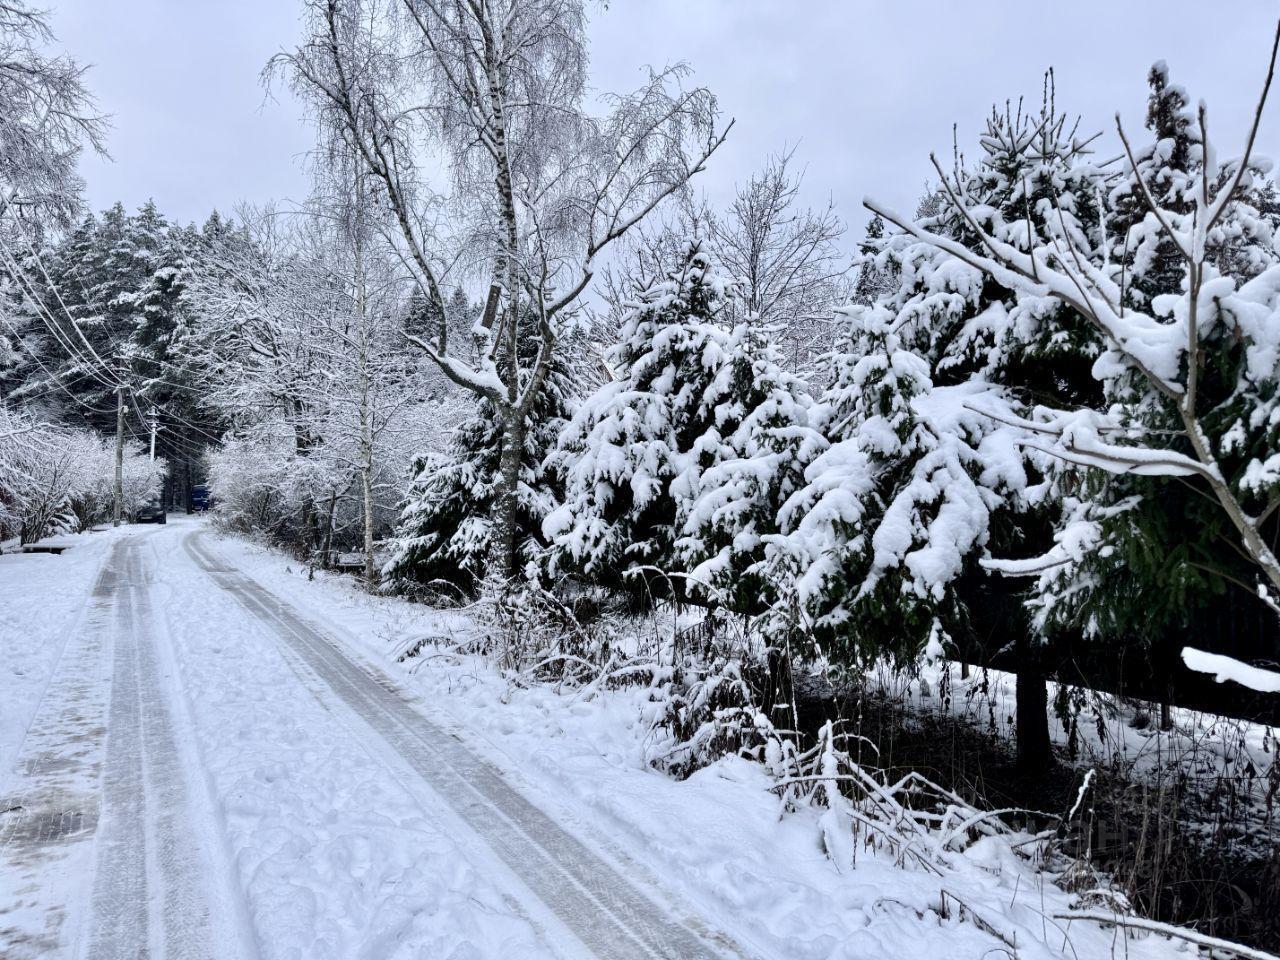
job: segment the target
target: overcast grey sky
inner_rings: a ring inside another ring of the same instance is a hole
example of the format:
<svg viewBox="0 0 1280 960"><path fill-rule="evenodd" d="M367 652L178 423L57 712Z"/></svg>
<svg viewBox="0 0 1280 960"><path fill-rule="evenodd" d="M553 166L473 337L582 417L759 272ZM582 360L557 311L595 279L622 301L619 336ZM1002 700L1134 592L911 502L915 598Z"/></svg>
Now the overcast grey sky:
<svg viewBox="0 0 1280 960"><path fill-rule="evenodd" d="M950 152L951 125L958 122L962 147L973 151L977 132L992 103L1021 95L1038 100L1043 70L1055 67L1059 106L1084 116L1083 129L1109 128L1118 108L1132 127L1141 124L1147 67L1156 59L1167 59L1174 79L1210 105L1210 125L1223 157L1238 153L1263 72L1277 8L1271 0L1227 0L1210 13L1204 0L1069 0L1052 4L1022 0L612 0L607 10L593 8L592 47L594 85L603 92L637 86L642 65L686 61L720 98L726 115L738 120L731 138L702 181L714 199L725 196L772 152L795 144L813 203L832 196L847 221L862 224L861 198L867 193L909 210L928 175L928 151ZM311 137L285 92L276 103L265 98L258 74L269 57L299 39L296 0L48 0L62 44L72 55L93 66L87 81L113 119L112 162L85 160L90 203L98 209L120 199L132 207L153 196L165 213L179 220L202 220L211 208L229 209L238 201L301 197L307 190L301 162ZM1278 91L1259 142L1264 154L1280 156L1280 96Z"/></svg>

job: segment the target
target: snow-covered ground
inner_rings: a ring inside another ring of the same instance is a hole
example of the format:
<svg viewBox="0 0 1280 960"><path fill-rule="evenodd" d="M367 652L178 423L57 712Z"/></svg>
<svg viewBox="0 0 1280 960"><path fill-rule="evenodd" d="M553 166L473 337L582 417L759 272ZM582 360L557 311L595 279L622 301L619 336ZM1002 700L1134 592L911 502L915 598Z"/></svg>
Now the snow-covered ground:
<svg viewBox="0 0 1280 960"><path fill-rule="evenodd" d="M1075 902L997 840L977 842L944 870L904 869L882 850L860 848L855 862L838 863L825 854L820 810L782 814L762 767L731 756L679 783L645 764L647 693L636 687L592 696L546 686L514 687L480 659L434 657L398 664L390 655L413 637L460 637L473 628L463 616L361 593L344 577L316 576L261 547L208 533L201 522L175 517L169 526L94 535L62 557L0 561L0 595L22 601L5 609L3 644L23 657L23 673L4 671L0 697L22 705L22 717L4 717L5 795L39 798L54 760L79 758L76 785L86 816L64 839L4 829L15 813L0 811L0 956L136 955L289 958L388 958L753 957L789 960L903 957L1186 957L1185 948L1159 937L1128 938L1095 922L1056 919ZM81 678L74 710L58 700L71 687L50 681L60 636L100 667ZM80 752L61 755L56 735L34 743L22 718L38 717L52 735L76 728ZM38 747L45 774L26 761ZM88 598L103 561L109 573ZM201 869L183 868L186 846ZM179 917L197 918L183 937Z"/></svg>
<svg viewBox="0 0 1280 960"><path fill-rule="evenodd" d="M1114 772L1121 780L1152 785L1178 783L1185 810L1194 811L1195 819L1185 825L1189 830L1209 834L1223 826L1233 835L1240 832L1237 844L1265 856L1280 837L1274 806L1276 779L1280 772L1275 760L1280 743L1276 730L1268 725L1179 707L1170 708L1170 729L1161 729L1158 703L1124 700L1078 687L1066 687L1067 697L1077 705L1074 720L1051 709L1048 719L1050 736L1061 760L1076 767L1081 780L1091 768ZM869 682L879 697L907 715L922 718L946 716L1012 744L1016 729L1016 677L998 670L974 670L966 680L957 665L940 661L924 665L915 676L880 667L870 673ZM1052 704L1061 691L1061 684L1049 683L1049 699Z"/></svg>
<svg viewBox="0 0 1280 960"><path fill-rule="evenodd" d="M1065 924L1048 915L1067 910L1072 899L992 844L974 849L971 870L946 878L900 868L871 851L861 852L855 869L840 870L823 852L818 812L783 814L762 767L731 756L679 783L646 764L647 692L642 688L615 690L585 700L574 690L510 684L479 658L433 657L397 663L391 655L419 637L463 640L474 627L461 615L365 594L347 577L317 573L312 581L305 569L260 546L227 537L216 548L276 594L322 619L329 633L408 682L434 709L454 719L459 729L531 797L593 842L661 883L759 956L786 958L880 958L887 955L983 957L1008 945L981 927L996 927L1018 942L1025 955L1128 956L1178 955L1173 946L1158 940L1130 941L1093 925ZM944 890L971 908L965 921L953 907L947 920L940 916ZM1057 949L1034 943L1048 939Z"/></svg>
<svg viewBox="0 0 1280 960"><path fill-rule="evenodd" d="M93 582L119 531L111 530L60 538L75 546L62 555L10 553L0 554L0 636L3 642L0 669L0 796L5 792L4 777L11 770L13 758L52 675L66 640L87 606Z"/></svg>

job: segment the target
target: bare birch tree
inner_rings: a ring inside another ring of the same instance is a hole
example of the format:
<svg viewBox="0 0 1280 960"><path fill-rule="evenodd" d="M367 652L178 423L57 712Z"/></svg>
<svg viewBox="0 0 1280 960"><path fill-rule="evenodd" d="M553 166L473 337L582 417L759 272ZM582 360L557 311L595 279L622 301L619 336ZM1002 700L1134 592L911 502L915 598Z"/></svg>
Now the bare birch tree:
<svg viewBox="0 0 1280 960"><path fill-rule="evenodd" d="M764 166L738 187L725 210L717 210L705 199L684 193L677 208L659 225L638 230L626 245L626 256L616 257L604 274L602 295L610 310L602 322L614 327L640 292L682 263L691 243L698 243L737 285L738 293L722 315L725 323L751 322L768 326L794 372L806 366L819 354L830 349L834 312L852 296L852 257L839 246L846 230L831 201L818 208L804 206L801 198L802 176L791 169L794 149L770 157ZM613 330L601 330L601 339L609 339Z"/></svg>
<svg viewBox="0 0 1280 960"><path fill-rule="evenodd" d="M722 267L741 284L740 312L762 323L773 325L794 371L831 346L828 335L833 312L851 293L848 277L852 260L838 245L846 230L831 201L818 208L801 206L802 176L791 171L794 149L771 157L764 167L738 188L726 212L709 217L709 246Z"/></svg>
<svg viewBox="0 0 1280 960"><path fill-rule="evenodd" d="M436 336L410 339L456 384L493 402L502 419L501 496L493 544L494 568L505 580L514 575L518 481L526 419L547 375L561 329L588 289L603 253L699 172L728 132L716 125L716 101L705 88L683 89L681 67L654 73L639 91L610 98L608 115L597 118L586 109L585 9L582 0L308 0L308 42L272 63L334 124L384 192L404 264L439 320ZM448 341L449 307L442 292L451 273L479 278L488 292L469 361ZM433 191L431 172L441 167L448 175L447 194Z"/></svg>

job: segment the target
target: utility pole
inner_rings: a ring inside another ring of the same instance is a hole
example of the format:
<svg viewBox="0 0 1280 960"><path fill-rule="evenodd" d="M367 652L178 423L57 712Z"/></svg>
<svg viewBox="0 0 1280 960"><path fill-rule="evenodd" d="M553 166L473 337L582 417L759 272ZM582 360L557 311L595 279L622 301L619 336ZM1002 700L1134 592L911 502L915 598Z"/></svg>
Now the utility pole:
<svg viewBox="0 0 1280 960"><path fill-rule="evenodd" d="M158 426L157 418L158 414L157 409L153 406L150 410L149 414L150 432L150 460L153 464L155 460L155 451Z"/></svg>
<svg viewBox="0 0 1280 960"><path fill-rule="evenodd" d="M125 388L123 383L116 388L117 396L117 425L115 455L115 468L113 498L113 526L119 526L122 521L123 513L123 460L125 415L124 392Z"/></svg>

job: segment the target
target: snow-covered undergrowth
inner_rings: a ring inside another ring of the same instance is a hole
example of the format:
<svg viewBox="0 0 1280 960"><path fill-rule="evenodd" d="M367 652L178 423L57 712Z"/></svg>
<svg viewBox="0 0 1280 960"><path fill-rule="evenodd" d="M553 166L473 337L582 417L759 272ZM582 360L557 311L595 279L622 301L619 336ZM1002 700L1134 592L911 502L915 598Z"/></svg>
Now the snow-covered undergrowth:
<svg viewBox="0 0 1280 960"><path fill-rule="evenodd" d="M636 662L619 644L602 664L558 671L554 682L538 682L537 670L502 668L477 650L488 645L474 617L365 594L344 578L318 574L314 581L281 557L241 541L225 540L218 546L271 590L323 620L324 629L404 677L430 706L453 717L475 745L502 766L516 786L574 830L679 897L761 956L797 959L936 955L952 957L1186 957L1186 943L1073 916L1082 912L1128 923L1122 900L1100 889L1070 889L1069 862L1055 854L1049 836L1026 833L916 775L891 783L854 762L837 726L827 726L816 744L803 751L764 721L743 742L745 752L729 752L680 780L656 770L653 761L681 744L679 732L658 722L674 680L669 672Z"/></svg>
<svg viewBox="0 0 1280 960"><path fill-rule="evenodd" d="M91 429L68 427L0 405L0 492L0 541L13 537L29 544L47 536L81 531L112 516L113 443ZM122 498L126 514L160 491L165 465L162 461L149 460L138 442L127 442L121 453Z"/></svg>
<svg viewBox="0 0 1280 960"><path fill-rule="evenodd" d="M1158 704L1124 699L1072 685L1049 683L1049 730L1059 761L1074 767L1081 777L1090 769L1108 773L1118 783L1173 792L1176 787L1183 816L1181 826L1192 836L1224 842L1246 854L1268 856L1277 840L1280 797L1280 736L1268 725L1177 707L1169 708L1170 728L1162 729ZM1012 743L1016 727L1015 676L998 670L975 670L965 679L957 665L939 661L922 667L915 676L884 667L868 672L869 689L882 701L909 718L950 720Z"/></svg>

